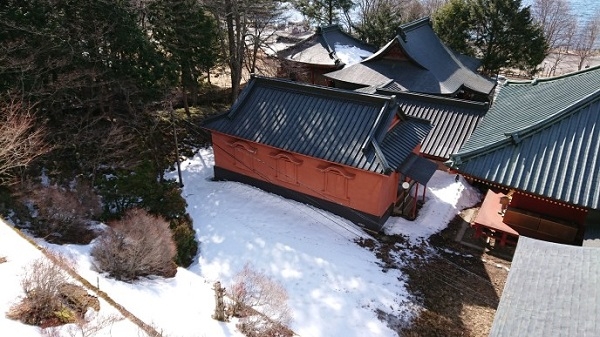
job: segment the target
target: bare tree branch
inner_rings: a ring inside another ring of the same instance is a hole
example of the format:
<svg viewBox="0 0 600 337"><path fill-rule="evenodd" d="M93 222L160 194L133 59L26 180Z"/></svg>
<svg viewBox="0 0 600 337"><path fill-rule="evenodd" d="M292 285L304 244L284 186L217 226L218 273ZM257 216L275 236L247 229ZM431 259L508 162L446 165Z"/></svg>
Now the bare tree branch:
<svg viewBox="0 0 600 337"><path fill-rule="evenodd" d="M12 97L0 98L0 184L10 183L17 173L17 170L24 168L29 165L37 158L51 150L51 147L45 142L46 130L43 125L36 125L36 119L31 107L20 98L13 96Z"/></svg>

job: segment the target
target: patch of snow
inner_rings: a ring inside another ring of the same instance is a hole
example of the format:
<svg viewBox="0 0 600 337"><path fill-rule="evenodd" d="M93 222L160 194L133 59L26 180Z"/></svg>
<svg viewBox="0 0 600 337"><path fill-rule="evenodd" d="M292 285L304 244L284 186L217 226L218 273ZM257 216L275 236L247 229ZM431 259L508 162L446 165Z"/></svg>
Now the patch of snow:
<svg viewBox="0 0 600 337"><path fill-rule="evenodd" d="M410 238L414 242L425 239L445 228L448 223L462 210L476 205L481 199L480 193L472 187L461 176L456 182L456 175L438 170L434 174L428 183L425 195L425 203L418 213L417 218L413 221L398 217L393 217L388 220L384 226L384 232L389 235L404 235Z"/></svg>
<svg viewBox="0 0 600 337"><path fill-rule="evenodd" d="M335 52L338 57L346 66L352 65L360 62L364 59L372 55L374 53L359 48L355 46L343 45L336 43L334 46Z"/></svg>
<svg viewBox="0 0 600 337"><path fill-rule="evenodd" d="M33 261L44 257L41 251L36 248L14 231L9 224L4 223L0 218L0 257L5 257L7 261L0 264L0 278L2 282L2 290L0 294L0 310L2 314L0 321L0 330L3 334L10 332L9 336L30 337L38 337L42 335L40 328L23 324L5 317L5 313L24 296L20 282L27 269ZM116 317L120 319L109 325L93 336L98 337L123 336L139 336L139 328L129 320L123 319L119 312L104 300L100 298L100 312L93 316L90 325L96 324L96 320L108 317ZM69 332L77 328L72 324L56 328L58 336L70 336Z"/></svg>
<svg viewBox="0 0 600 337"><path fill-rule="evenodd" d="M293 316L292 329L302 337L398 336L377 316L398 317L400 322L409 322L417 310L406 288L405 277L399 269L384 269L375 254L355 243L355 239L371 237L349 221L317 208L271 194L250 186L233 182L212 181L214 162L212 149L201 149L197 155L181 163L184 186L183 193L200 243L200 252L196 262L186 269L180 267L174 279L148 278L131 283L117 281L95 271L90 254L93 245L52 245L39 240L47 248L70 257L76 264L78 273L145 322L154 326L165 335L182 337L191 336L242 336L235 326L235 321L224 323L213 320L214 302L213 282L219 281L226 287L231 284L235 275L248 263L283 285L287 291ZM385 225L386 234L403 234L416 242L442 229L461 209L475 204L480 196L461 179L456 183L454 175L437 171L428 184L426 202L415 222L393 217ZM3 281L3 290L0 294L0 307L5 313L20 294L19 270L41 254L4 224L0 224L0 256L8 257L8 262L0 264L0 277ZM39 329L0 317L0 331L10 331L15 335L27 337L40 335ZM111 336L137 336L139 331L129 320L114 324ZM110 306L103 302L101 312L110 312ZM176 178L176 172L169 172L169 177Z"/></svg>

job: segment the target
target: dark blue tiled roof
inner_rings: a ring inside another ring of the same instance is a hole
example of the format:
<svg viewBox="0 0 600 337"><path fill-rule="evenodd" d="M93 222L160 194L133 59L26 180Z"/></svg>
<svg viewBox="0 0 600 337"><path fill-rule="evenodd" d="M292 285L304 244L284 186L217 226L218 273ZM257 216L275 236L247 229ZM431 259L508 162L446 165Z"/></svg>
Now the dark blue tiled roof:
<svg viewBox="0 0 600 337"><path fill-rule="evenodd" d="M395 99L387 96L365 94L274 79L260 78L253 78L244 90L229 112L207 120L203 126L207 129L292 152L379 173L385 173L398 168L403 159L400 154L409 152L421 142L430 127L428 122L410 119L399 123L393 130L405 130L402 134L395 136L387 136L387 130L398 109ZM392 138L398 141L392 143Z"/></svg>
<svg viewBox="0 0 600 337"><path fill-rule="evenodd" d="M587 208L598 209L600 205L600 66L586 71L537 82L511 83L502 89L494 104L480 125L458 153L451 156L449 164L464 174L508 187Z"/></svg>
<svg viewBox="0 0 600 337"><path fill-rule="evenodd" d="M427 135L431 129L431 125L420 120L412 119L408 119L404 122L398 124L387 133L381 145L382 151L390 166L395 170L399 169L401 165L412 152L415 146L421 142Z"/></svg>
<svg viewBox="0 0 600 337"><path fill-rule="evenodd" d="M423 141L421 147L421 153L431 157L443 159L448 159L450 155L457 152L474 131L487 112L489 107L488 103L475 102L436 96L387 90L379 90L376 92L391 95L395 95L402 111L408 116L427 120L433 125L433 129L427 135Z"/></svg>
<svg viewBox="0 0 600 337"><path fill-rule="evenodd" d="M373 46L363 42L342 31L338 25L323 27L319 27L314 34L292 46L278 52L278 57L287 60L302 63L316 65L340 67L344 65L342 57L336 54L336 48L345 47L354 47L360 50L365 51L369 54L376 50Z"/></svg>
<svg viewBox="0 0 600 337"><path fill-rule="evenodd" d="M425 18L400 26L400 34L370 57L361 62L343 69L328 73L325 76L336 81L366 86L384 85L392 81L398 86L408 91L431 94L439 94L452 95L464 88L486 95L490 95L495 86L494 82L482 76L476 72L477 60L466 56L459 56L453 51L446 47L432 29L429 18ZM400 60L393 60L388 57L389 52L396 53L398 47L408 59Z"/></svg>
<svg viewBox="0 0 600 337"><path fill-rule="evenodd" d="M509 274L494 318L489 337L508 337L519 336L536 337L559 336L600 336L600 290L600 249L595 247L581 247L552 243L520 236Z"/></svg>

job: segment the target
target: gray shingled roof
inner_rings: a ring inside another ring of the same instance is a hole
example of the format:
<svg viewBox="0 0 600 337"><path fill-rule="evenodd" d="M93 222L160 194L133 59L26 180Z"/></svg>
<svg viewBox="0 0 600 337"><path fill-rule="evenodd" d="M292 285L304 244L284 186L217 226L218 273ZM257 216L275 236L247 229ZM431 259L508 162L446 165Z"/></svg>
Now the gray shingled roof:
<svg viewBox="0 0 600 337"><path fill-rule="evenodd" d="M407 117L388 133L388 128L398 109L395 99L387 96L363 94L331 88L314 86L282 80L262 78L253 78L244 90L229 112L207 120L203 126L207 129L292 152L379 173L387 173L398 168L405 158L398 154L408 153L421 142L431 127L428 122ZM395 135L394 130L403 130L400 138Z"/></svg>
<svg viewBox="0 0 600 337"><path fill-rule="evenodd" d="M580 247L547 242L520 236L509 274L498 306L489 337L507 337L520 336L535 337L564 336L593 337L600 336L600 266L600 249L593 247Z"/></svg>
<svg viewBox="0 0 600 337"><path fill-rule="evenodd" d="M374 47L361 41L342 31L338 25L323 27L319 27L314 34L292 46L278 52L277 54L279 58L301 63L326 66L338 67L342 67L344 64L341 58L336 53L336 46L351 46L371 53L375 51Z"/></svg>
<svg viewBox="0 0 600 337"><path fill-rule="evenodd" d="M449 164L464 174L545 197L588 208L598 209L600 205L600 66L583 71L545 80L521 82L510 82L502 87L496 101L482 122L462 148L450 158Z"/></svg>
<svg viewBox="0 0 600 337"><path fill-rule="evenodd" d="M496 86L494 82L478 74L475 70L478 64L475 59L464 56L459 56L453 51L446 47L432 29L429 18L425 18L400 26L400 34L374 54L360 63L324 75L336 81L366 86L381 85L393 81L408 91L431 94L455 94L463 87L488 96ZM408 59L400 61L389 60L386 56L397 48L401 49Z"/></svg>
<svg viewBox="0 0 600 337"><path fill-rule="evenodd" d="M488 110L489 105L485 103L420 94L385 90L380 90L377 92L390 95L395 95L402 111L408 116L423 119L430 121L433 127L421 144L421 153L434 157L442 159L448 159L451 154L457 152L474 131Z"/></svg>

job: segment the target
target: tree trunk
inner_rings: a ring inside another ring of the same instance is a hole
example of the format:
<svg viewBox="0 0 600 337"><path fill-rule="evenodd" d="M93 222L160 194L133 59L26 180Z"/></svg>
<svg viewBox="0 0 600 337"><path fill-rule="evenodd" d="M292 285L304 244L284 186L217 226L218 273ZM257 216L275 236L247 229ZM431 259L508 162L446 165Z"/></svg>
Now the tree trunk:
<svg viewBox="0 0 600 337"><path fill-rule="evenodd" d="M243 53L242 43L242 30L240 16L237 5L232 2L232 0L225 0L225 6L227 33L229 44L228 48L229 54L229 60L230 74L232 89L232 101L236 100L239 92L242 68L242 57L238 54L241 49Z"/></svg>
<svg viewBox="0 0 600 337"><path fill-rule="evenodd" d="M188 89L188 85L190 82L190 71L186 64L184 63L181 68L182 68L181 80L182 86L182 95L185 112L189 120L191 118L191 114L189 108L188 99L188 95L187 91Z"/></svg>

